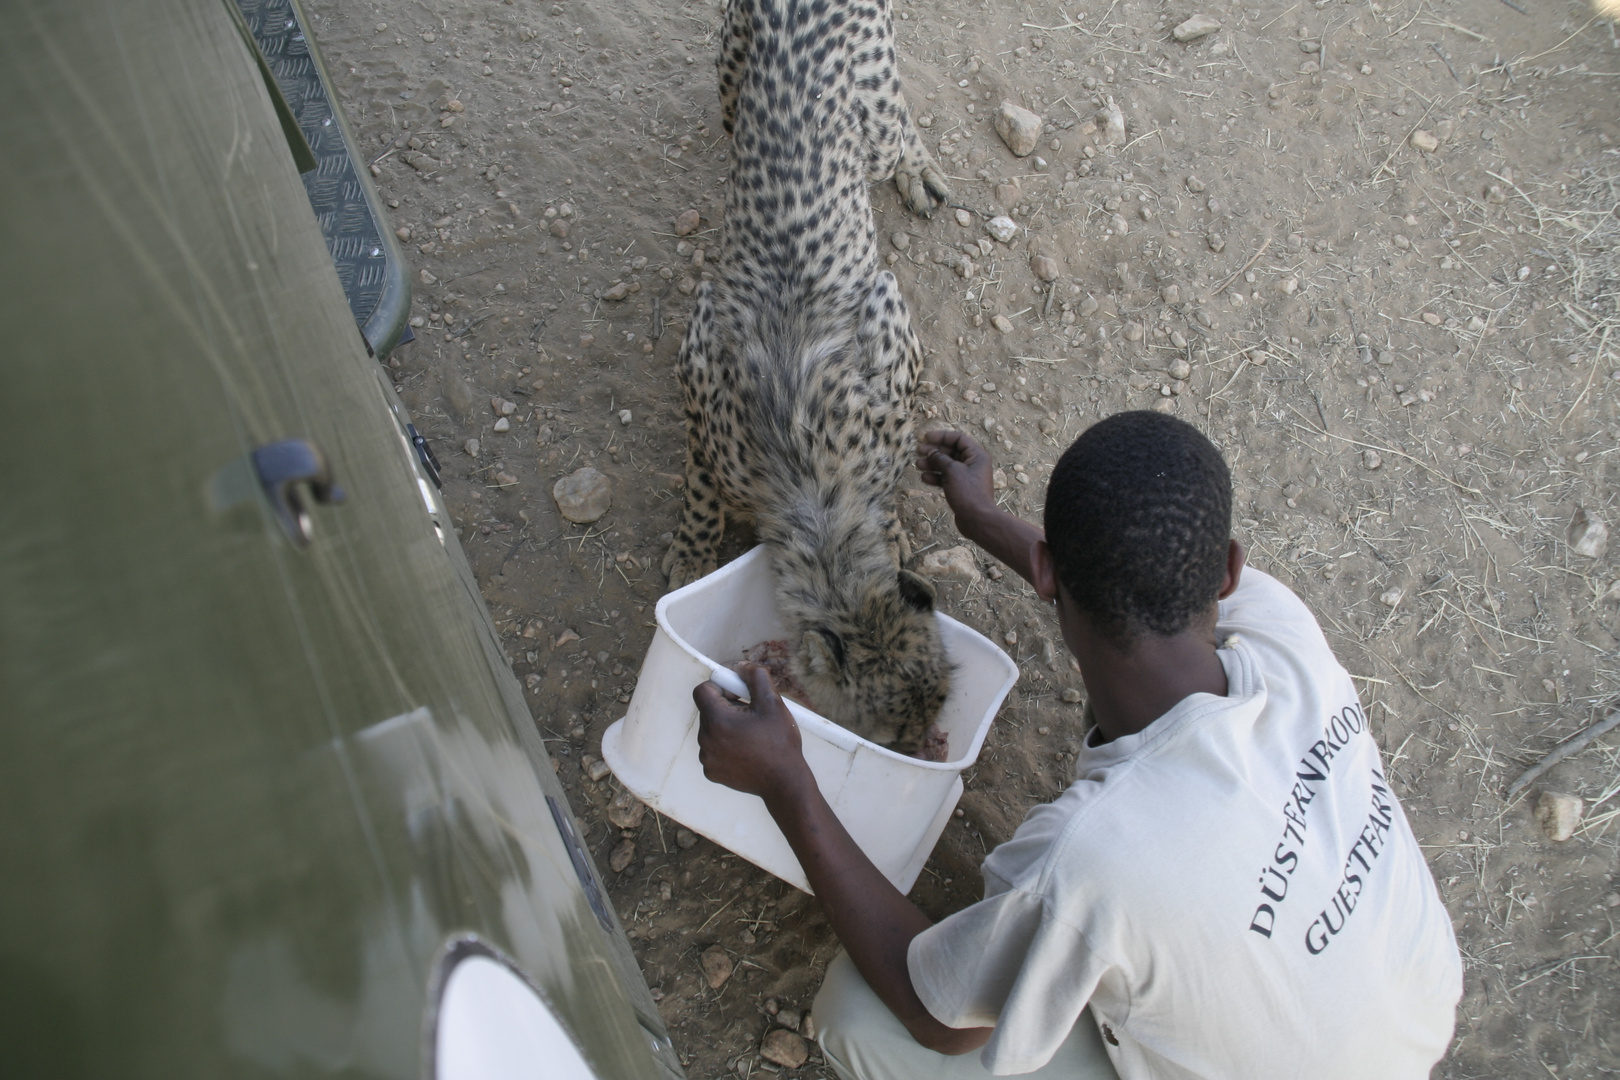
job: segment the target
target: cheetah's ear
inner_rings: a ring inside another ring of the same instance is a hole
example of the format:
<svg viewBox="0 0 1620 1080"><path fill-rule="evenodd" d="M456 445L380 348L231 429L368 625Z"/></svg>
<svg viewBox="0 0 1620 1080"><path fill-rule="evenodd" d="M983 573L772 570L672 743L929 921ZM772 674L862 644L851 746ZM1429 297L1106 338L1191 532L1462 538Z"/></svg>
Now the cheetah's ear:
<svg viewBox="0 0 1620 1080"><path fill-rule="evenodd" d="M927 581L911 571L900 569L898 573L898 581L901 598L913 609L920 612L928 612L934 610L935 590Z"/></svg>
<svg viewBox="0 0 1620 1080"><path fill-rule="evenodd" d="M806 669L814 675L837 677L842 673L845 662L844 644L840 636L830 629L820 628L805 632L801 641L801 650Z"/></svg>

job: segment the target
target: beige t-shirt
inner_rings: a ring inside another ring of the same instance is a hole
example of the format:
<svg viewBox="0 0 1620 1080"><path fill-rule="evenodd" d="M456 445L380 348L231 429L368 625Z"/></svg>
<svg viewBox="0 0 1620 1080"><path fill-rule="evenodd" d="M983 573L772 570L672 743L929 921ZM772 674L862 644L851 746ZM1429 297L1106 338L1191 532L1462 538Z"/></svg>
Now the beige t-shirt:
<svg viewBox="0 0 1620 1080"><path fill-rule="evenodd" d="M981 1059L994 1075L1025 1073L1046 1064L1088 1003L1121 1079L1190 1078L1397 1080L1426 1077L1450 1041L1462 966L1450 923L1427 865L1388 783L1355 688L1300 599L1274 579L1250 567L1218 614L1229 695L1192 694L1140 733L1080 751L1074 784L1053 803L1033 809L1012 839L991 852L984 864L985 899L918 935L907 954L913 984L929 1011L947 1026L995 1026Z"/></svg>

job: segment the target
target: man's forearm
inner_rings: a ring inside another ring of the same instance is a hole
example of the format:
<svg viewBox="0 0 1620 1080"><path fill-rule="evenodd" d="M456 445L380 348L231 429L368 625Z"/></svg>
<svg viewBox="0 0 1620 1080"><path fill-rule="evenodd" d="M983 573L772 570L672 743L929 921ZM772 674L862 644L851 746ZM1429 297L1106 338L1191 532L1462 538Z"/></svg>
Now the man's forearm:
<svg viewBox="0 0 1620 1080"><path fill-rule="evenodd" d="M995 506L957 517L957 526L962 535L1008 566L1026 580L1032 583L1031 550L1035 542L1044 538L1044 532L1034 525Z"/></svg>
<svg viewBox="0 0 1620 1080"><path fill-rule="evenodd" d="M987 1042L991 1028L955 1029L940 1023L925 1009L911 982L906 956L912 939L931 925L927 917L889 882L853 841L808 774L805 781L766 798L767 807L795 853L833 929L867 983L920 1044L943 1054L963 1054Z"/></svg>

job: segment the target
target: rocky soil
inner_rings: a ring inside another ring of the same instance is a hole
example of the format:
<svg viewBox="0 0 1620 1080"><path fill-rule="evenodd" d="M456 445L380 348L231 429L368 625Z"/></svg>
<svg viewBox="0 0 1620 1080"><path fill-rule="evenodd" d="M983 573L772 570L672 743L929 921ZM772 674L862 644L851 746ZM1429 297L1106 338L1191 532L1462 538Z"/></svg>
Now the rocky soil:
<svg viewBox="0 0 1620 1080"><path fill-rule="evenodd" d="M1051 462L1096 418L1124 408L1164 408L1201 426L1229 455L1250 559L1303 595L1361 688L1394 778L1456 923L1468 969L1456 1043L1436 1076L1604 1076L1620 1071L1620 736L1600 737L1509 797L1516 776L1614 708L1620 693L1620 572L1607 546L1619 434L1620 42L1612 25L1565 0L1308 0L1206 5L1127 0L1076 8L1048 0L900 2L895 16L904 79L925 138L953 179L958 205L926 221L901 210L891 185L875 191L879 232L926 346L925 424L966 426L998 453L1006 507L1035 517ZM416 340L393 357L399 390L445 462L446 494L479 580L691 1076L826 1071L798 1034L834 942L813 901L623 795L599 759L601 734L628 702L664 584L657 568L679 507L683 443L672 360L719 225L727 165L712 68L720 8L711 2L308 0L314 26L414 269ZM1021 582L960 545L941 500L913 481L902 500L920 571L936 575L946 611L996 638L1023 668L914 897L937 917L977 899L979 859L1069 781L1082 698L1051 619Z"/></svg>

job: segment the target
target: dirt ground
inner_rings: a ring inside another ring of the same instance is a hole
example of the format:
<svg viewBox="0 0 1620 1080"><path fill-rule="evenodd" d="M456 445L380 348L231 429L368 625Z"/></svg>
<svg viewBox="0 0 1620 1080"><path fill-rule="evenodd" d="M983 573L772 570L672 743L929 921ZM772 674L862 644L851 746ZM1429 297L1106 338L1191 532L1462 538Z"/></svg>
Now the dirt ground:
<svg viewBox="0 0 1620 1080"><path fill-rule="evenodd" d="M1456 1043L1435 1074L1447 1077L1599 1076L1620 1073L1620 734L1600 739L1509 801L1506 786L1528 766L1613 708L1620 693L1620 566L1577 551L1576 510L1615 526L1620 380L1620 38L1571 0L1256 0L1252 3L898 1L897 40L912 110L969 213L911 217L885 184L874 195L882 248L900 279L925 346L924 425L966 425L996 450L1007 508L1035 517L1051 462L1095 418L1126 408L1162 407L1202 427L1234 464L1240 535L1257 564L1302 594L1360 686L1398 788L1454 919L1467 968ZM314 28L412 262L418 340L395 354L399 390L445 463L445 493L499 627L677 1045L694 1078L777 1070L758 1056L762 1035L807 1010L835 943L812 900L653 813L626 829L607 820L615 781L589 779L602 734L629 701L664 582L657 568L678 510L684 444L672 364L706 251L717 241L727 164L714 80L718 2L557 0L308 0ZM1053 621L1019 580L980 561L981 581L940 580L943 609L1004 643L1024 672L967 779L967 793L912 895L937 918L978 898L978 860L1070 779L1081 708ZM612 480L612 511L590 527L565 523L550 496L555 480L588 463ZM912 479L902 503L918 557L959 544L941 500ZM989 122L1002 99L1025 105L1046 122L1034 156L1014 158ZM1532 816L1543 790L1579 795L1586 815L1570 840L1550 842ZM736 964L729 981L711 990L698 958L719 944ZM1183 45L1170 30L1195 13L1219 19L1219 31ZM1004 212L1019 226L1009 244L989 240L983 222ZM1098 117L1112 98L1126 123L1121 146ZM672 223L688 207L701 212L700 231L677 238ZM500 431L494 397L516 405Z"/></svg>

